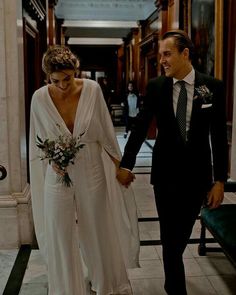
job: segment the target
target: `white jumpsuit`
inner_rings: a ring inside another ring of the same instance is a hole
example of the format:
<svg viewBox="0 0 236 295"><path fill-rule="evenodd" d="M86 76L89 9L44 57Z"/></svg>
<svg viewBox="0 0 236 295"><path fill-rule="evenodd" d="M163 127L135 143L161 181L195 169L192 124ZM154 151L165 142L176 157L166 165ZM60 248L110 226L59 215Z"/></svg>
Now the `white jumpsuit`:
<svg viewBox="0 0 236 295"><path fill-rule="evenodd" d="M35 144L37 134L43 139L56 139L59 135L71 134L52 101L48 91L48 86L44 86L34 93L31 106L30 153L30 172L33 212L36 234L40 249L48 266L49 295L86 295L87 287L85 283L85 267L87 271L87 279L92 283L92 288L98 295L121 294L130 294L130 288L126 268L138 267L139 241L137 221L136 206L132 189L127 189L120 185L116 179L115 166L106 152L119 160L121 156L112 122L99 86L95 81L83 79L83 86L78 106L74 126L73 136L78 137L83 131L82 141L85 145L78 153L75 160L75 164L68 167L69 174L73 182L73 186L68 188L57 181L57 175L46 160L41 161L39 157L40 152Z"/></svg>

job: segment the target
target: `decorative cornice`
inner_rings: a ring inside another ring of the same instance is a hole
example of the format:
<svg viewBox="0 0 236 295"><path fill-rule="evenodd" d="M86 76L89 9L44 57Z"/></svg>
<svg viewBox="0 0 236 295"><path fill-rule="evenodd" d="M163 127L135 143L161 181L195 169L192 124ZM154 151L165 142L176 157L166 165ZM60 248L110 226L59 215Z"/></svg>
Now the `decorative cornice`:
<svg viewBox="0 0 236 295"><path fill-rule="evenodd" d="M23 6L33 19L37 20L42 21L46 18L46 8L40 0L23 0Z"/></svg>

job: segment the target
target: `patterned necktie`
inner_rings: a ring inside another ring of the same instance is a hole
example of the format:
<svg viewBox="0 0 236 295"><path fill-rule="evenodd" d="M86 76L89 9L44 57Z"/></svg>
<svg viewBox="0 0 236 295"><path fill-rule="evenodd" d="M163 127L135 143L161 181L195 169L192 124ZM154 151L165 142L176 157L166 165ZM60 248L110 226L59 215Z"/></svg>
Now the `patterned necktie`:
<svg viewBox="0 0 236 295"><path fill-rule="evenodd" d="M187 92L185 86L185 82L183 81L178 81L181 87L177 104L176 117L181 135L184 140L185 142L186 140L186 119L187 101Z"/></svg>

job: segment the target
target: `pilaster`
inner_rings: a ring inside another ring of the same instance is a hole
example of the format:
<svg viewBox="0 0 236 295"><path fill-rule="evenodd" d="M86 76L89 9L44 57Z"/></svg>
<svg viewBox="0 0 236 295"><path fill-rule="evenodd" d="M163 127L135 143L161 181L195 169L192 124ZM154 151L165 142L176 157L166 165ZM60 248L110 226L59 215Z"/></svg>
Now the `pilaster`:
<svg viewBox="0 0 236 295"><path fill-rule="evenodd" d="M7 172L7 176L0 181L0 248L18 248L22 243L31 243L33 232L29 184L27 182L26 147L25 114L24 87L24 74L23 41L22 8L21 1L11 0L2 0L0 3L0 101L0 143L0 165L4 166Z"/></svg>

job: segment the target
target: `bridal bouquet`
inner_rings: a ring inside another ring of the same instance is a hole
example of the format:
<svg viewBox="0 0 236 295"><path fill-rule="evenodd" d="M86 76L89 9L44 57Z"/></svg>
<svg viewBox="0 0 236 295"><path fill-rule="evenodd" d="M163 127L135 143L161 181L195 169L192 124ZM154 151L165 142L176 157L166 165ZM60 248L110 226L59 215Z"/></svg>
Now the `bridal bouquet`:
<svg viewBox="0 0 236 295"><path fill-rule="evenodd" d="M74 158L81 148L85 145L81 143L81 138L82 134L77 138L76 138L71 135L60 135L57 139L53 140L45 139L41 139L37 134L37 139L36 143L37 147L43 151L43 156L39 157L42 160L48 159L50 165L53 161L57 165L60 170L64 171L64 176L58 175L58 181L63 183L65 186L69 187L73 184L71 179L66 169L69 164L74 164Z"/></svg>

